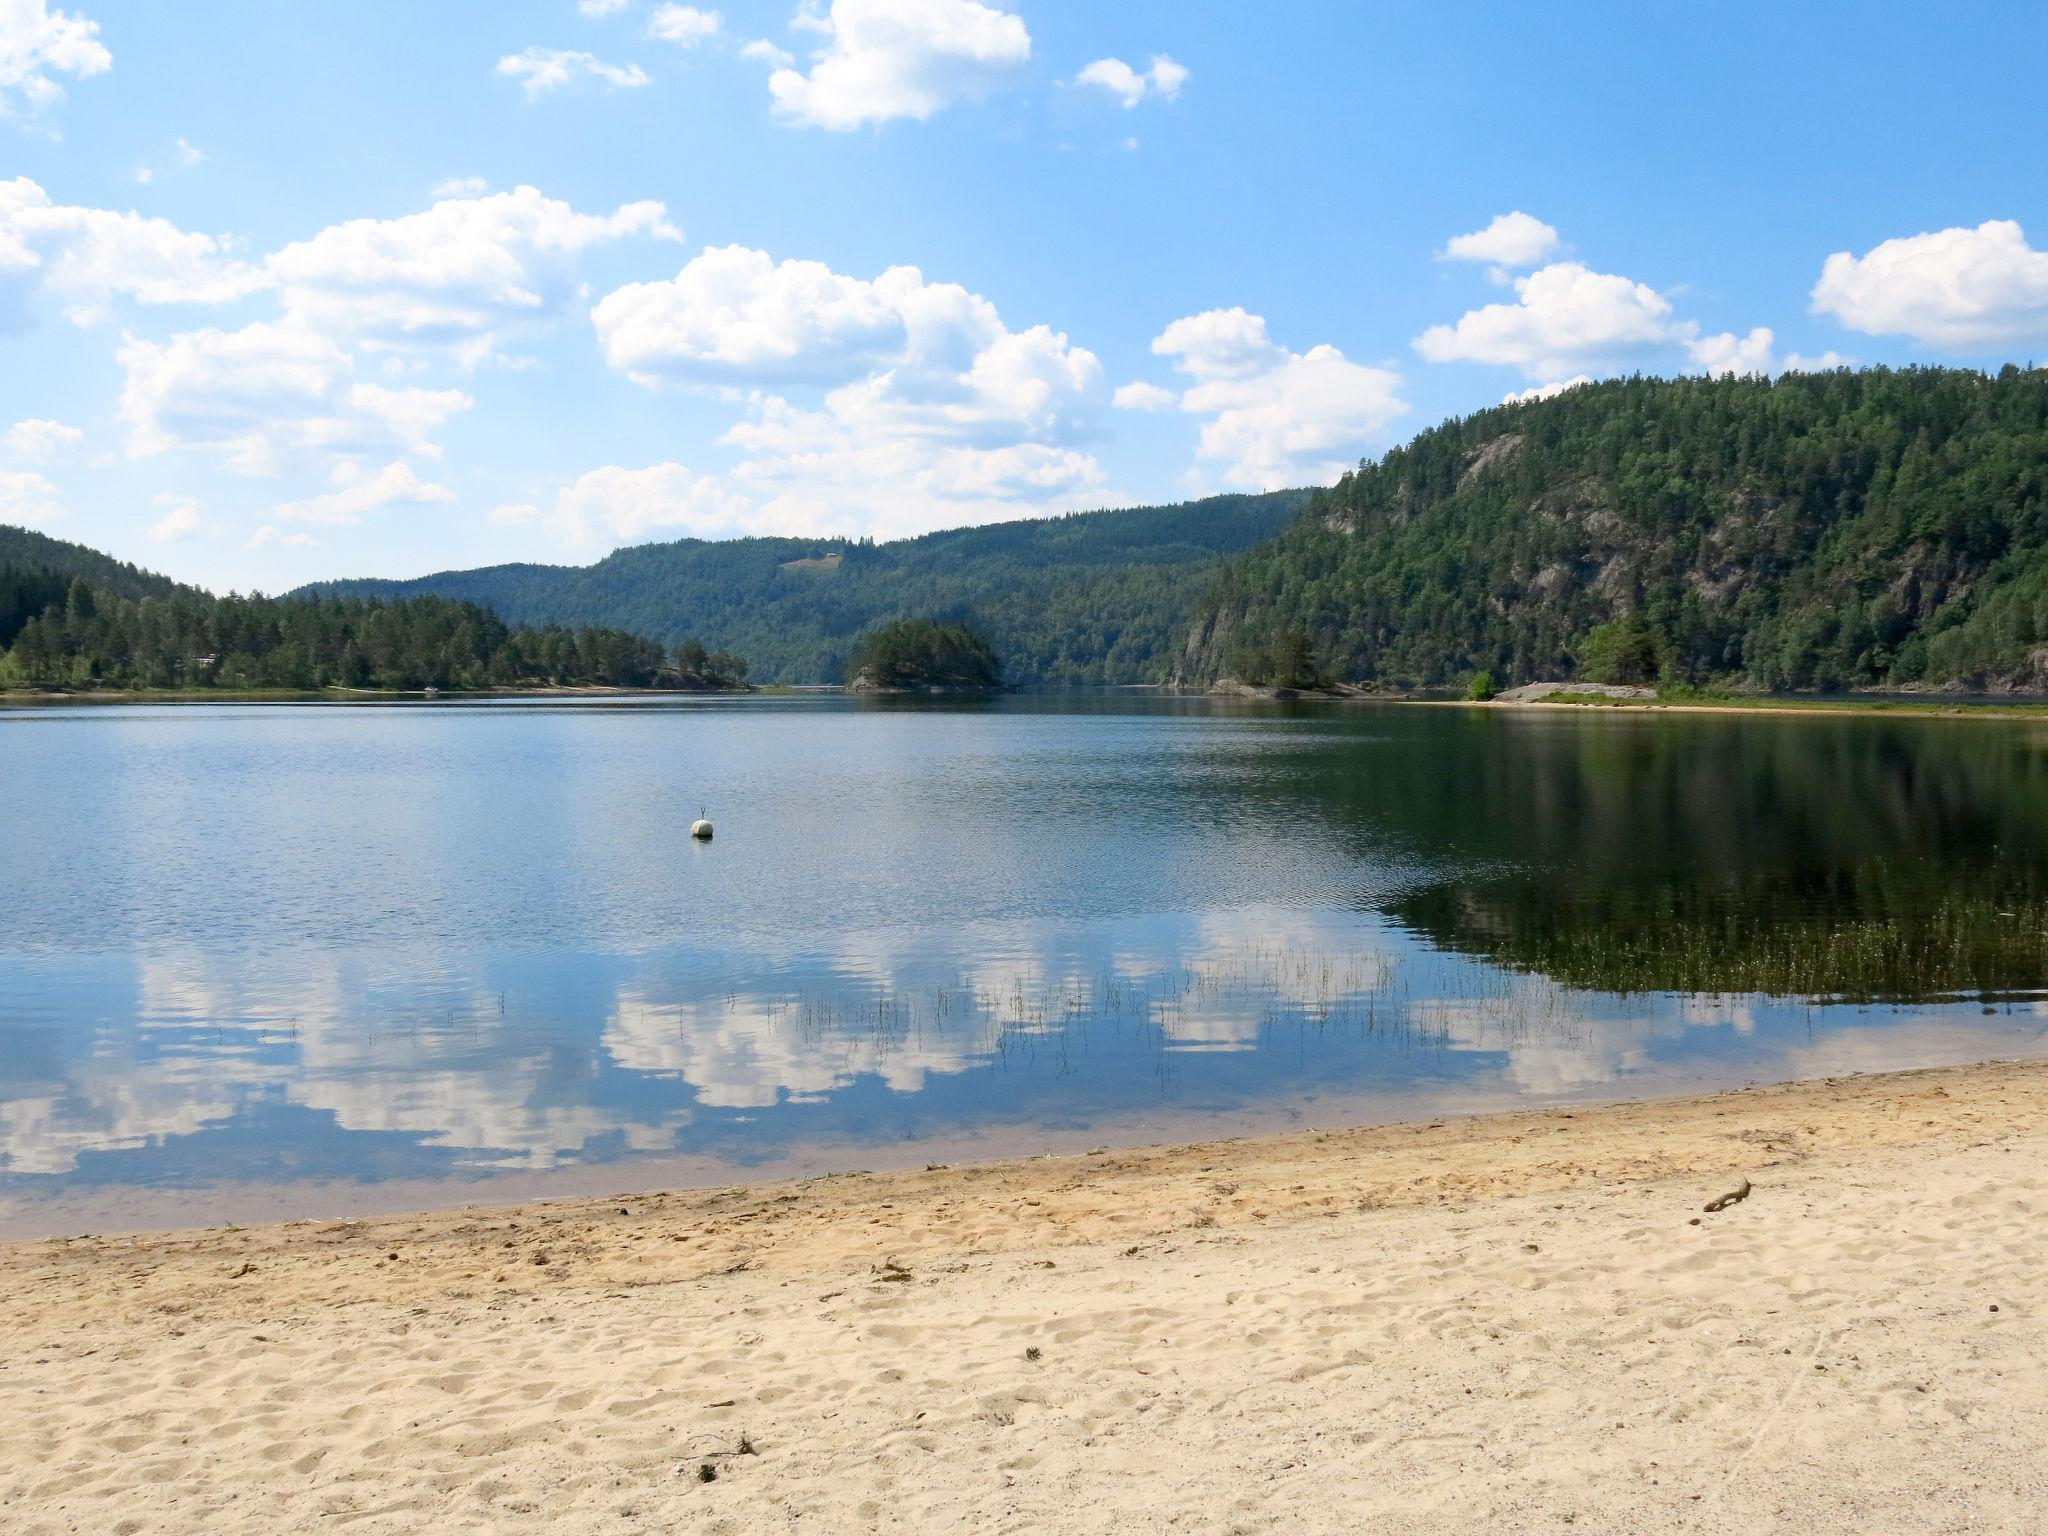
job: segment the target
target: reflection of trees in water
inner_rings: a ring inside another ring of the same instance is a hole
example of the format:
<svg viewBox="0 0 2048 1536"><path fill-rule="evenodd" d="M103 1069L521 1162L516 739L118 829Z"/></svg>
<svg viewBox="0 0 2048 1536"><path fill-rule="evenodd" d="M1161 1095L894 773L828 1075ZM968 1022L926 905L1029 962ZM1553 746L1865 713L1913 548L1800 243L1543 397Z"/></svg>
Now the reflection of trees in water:
<svg viewBox="0 0 2048 1536"><path fill-rule="evenodd" d="M1553 887L1519 879L1433 886L1400 900L1394 914L1433 943L1572 986L1615 992L1663 991L1908 1002L2048 987L2048 901L2031 880L2009 880L1995 890L1929 889L1922 870L1907 878L1886 866L1830 880L1824 893L1799 882L1755 880L1709 889L1669 884L1562 894Z"/></svg>
<svg viewBox="0 0 2048 1536"><path fill-rule="evenodd" d="M2048 986L2048 734L2033 726L1966 722L1668 716L1568 717L1446 712L1457 724L1396 725L1368 771L1343 771L1339 753L1299 776L1302 792L1323 794L1327 815L1368 860L1392 846L1431 876L1382 904L1386 912L1437 945L1588 989L1917 1000Z"/></svg>
<svg viewBox="0 0 2048 1536"><path fill-rule="evenodd" d="M1316 808L1323 820L1351 834L1367 857L1393 844L1439 865L1544 868L1619 879L1647 865L1700 880L1754 873L1852 869L1878 858L1978 870L2048 858L2048 730L2025 723L1802 718L1398 709L1368 717L1387 730L1368 752L1343 735L1279 763L1274 789Z"/></svg>

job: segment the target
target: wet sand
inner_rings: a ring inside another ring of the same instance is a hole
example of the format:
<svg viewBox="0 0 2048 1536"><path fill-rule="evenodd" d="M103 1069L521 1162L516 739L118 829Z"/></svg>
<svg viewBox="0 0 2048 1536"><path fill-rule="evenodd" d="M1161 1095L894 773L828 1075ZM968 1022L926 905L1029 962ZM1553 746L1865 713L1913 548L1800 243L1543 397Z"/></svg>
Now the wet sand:
<svg viewBox="0 0 2048 1536"><path fill-rule="evenodd" d="M2048 1064L2008 1064L1823 1081L1698 1098L734 1188L260 1228L19 1243L0 1248L0 1525L12 1532L1035 1530L1039 1531L2038 1531L2048 1488ZM1712 1215L1702 1205L1747 1179L1750 1196Z"/></svg>

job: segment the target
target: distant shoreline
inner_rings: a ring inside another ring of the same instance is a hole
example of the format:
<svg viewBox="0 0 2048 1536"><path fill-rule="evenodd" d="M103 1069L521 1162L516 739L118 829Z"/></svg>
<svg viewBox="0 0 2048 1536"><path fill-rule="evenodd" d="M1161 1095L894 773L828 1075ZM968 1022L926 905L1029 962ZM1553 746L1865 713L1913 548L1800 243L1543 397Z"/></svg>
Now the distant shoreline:
<svg viewBox="0 0 2048 1536"><path fill-rule="evenodd" d="M0 689L0 706L177 703L288 704L304 703L471 702L497 699L790 697L841 694L851 697L968 699L1003 695L1023 697L1080 694L1144 694L1159 697L1245 703L1363 704L1515 711L1762 715L2005 720L2048 720L2048 699L2021 699L2008 703L1862 695L1777 699L1758 697L1686 698L1669 702L1566 694L1535 700L1478 700L1363 691L1259 689L1180 690L1161 684L1119 684L990 690L853 689L831 684L771 684L732 689L690 689L575 686L473 690L234 690L194 689L126 690Z"/></svg>
<svg viewBox="0 0 2048 1536"><path fill-rule="evenodd" d="M417 701L442 702L502 698L603 697L735 697L805 691L776 685L711 689L639 688L590 685L564 685L549 687L466 690L403 690L331 688L308 690L270 689L166 689L124 690L22 689L0 690L0 703L50 703L54 704L198 702L265 703Z"/></svg>
<svg viewBox="0 0 2048 1536"><path fill-rule="evenodd" d="M2048 699L2017 698L2010 702L1945 699L1937 695L1821 695L1808 698L1780 698L1765 696L1687 696L1671 700L1613 698L1567 691L1540 699L1425 697L1410 693L1381 693L1349 688L1316 690L1253 689L1240 685L1187 696L1253 702L1356 704L1398 704L1463 709L1805 715L1865 715L1939 718L2048 719Z"/></svg>
<svg viewBox="0 0 2048 1536"><path fill-rule="evenodd" d="M1491 701L1410 699L1409 703L1486 709L1615 712L1830 716L1853 715L1954 719L1961 718L2034 720L2048 718L2048 700L2007 703L1922 703L1918 701L1856 698L1773 701L1733 699L1724 702L1694 699L1666 703L1653 700L1612 700L1593 697L1568 697L1526 701L1496 700Z"/></svg>

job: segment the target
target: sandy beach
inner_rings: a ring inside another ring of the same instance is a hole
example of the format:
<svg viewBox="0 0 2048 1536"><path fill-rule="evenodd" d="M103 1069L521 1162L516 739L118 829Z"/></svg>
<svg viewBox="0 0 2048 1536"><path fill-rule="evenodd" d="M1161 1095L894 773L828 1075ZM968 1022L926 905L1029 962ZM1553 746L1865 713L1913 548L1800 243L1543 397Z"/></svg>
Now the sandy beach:
<svg viewBox="0 0 2048 1536"><path fill-rule="evenodd" d="M10 1532L1297 1531L2038 1532L2048 1500L2048 1065L1993 1065L1758 1089L1702 1098L709 1191L266 1228L18 1243L0 1250L0 1524ZM1710 1215L1701 1207L1747 1180L1749 1198Z"/></svg>

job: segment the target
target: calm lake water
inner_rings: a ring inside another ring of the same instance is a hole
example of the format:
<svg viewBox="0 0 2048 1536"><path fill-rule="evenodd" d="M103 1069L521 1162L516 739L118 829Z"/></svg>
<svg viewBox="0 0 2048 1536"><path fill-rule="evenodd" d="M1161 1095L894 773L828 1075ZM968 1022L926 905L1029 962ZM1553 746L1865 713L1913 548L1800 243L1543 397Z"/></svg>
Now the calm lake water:
<svg viewBox="0 0 2048 1536"><path fill-rule="evenodd" d="M1484 711L1400 706L1243 706L1151 699L1012 699L979 708L766 698L373 706L118 706L0 710L0 1225L53 1232L94 1220L152 1226L365 1201L420 1204L459 1180L466 1198L1170 1138L2048 1052L2048 726L2004 722ZM710 845L687 836L700 811L718 824Z"/></svg>

